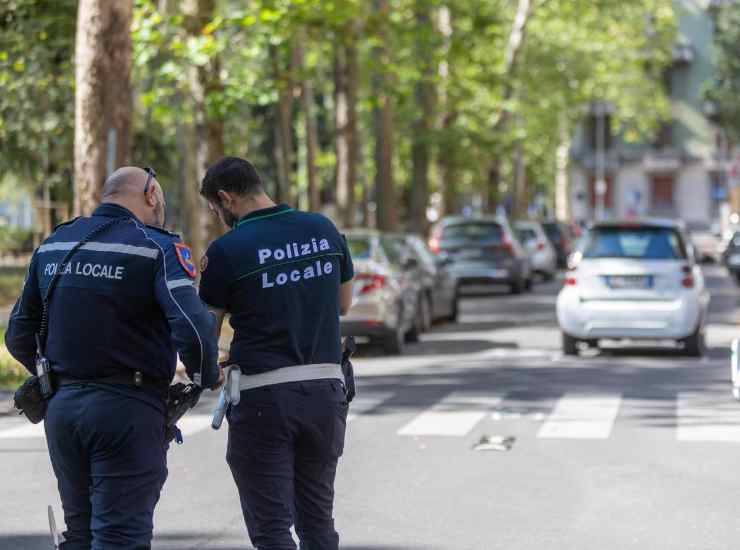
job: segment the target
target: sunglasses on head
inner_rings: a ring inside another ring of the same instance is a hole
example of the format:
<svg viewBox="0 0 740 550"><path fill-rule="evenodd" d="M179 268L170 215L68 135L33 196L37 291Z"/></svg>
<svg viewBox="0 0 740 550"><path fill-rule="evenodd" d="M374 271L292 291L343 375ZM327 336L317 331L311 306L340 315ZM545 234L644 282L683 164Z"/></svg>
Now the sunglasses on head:
<svg viewBox="0 0 740 550"><path fill-rule="evenodd" d="M147 173L147 178L145 184L144 191L145 195L148 192L151 180L156 177L156 172L151 167L147 166L142 169Z"/></svg>

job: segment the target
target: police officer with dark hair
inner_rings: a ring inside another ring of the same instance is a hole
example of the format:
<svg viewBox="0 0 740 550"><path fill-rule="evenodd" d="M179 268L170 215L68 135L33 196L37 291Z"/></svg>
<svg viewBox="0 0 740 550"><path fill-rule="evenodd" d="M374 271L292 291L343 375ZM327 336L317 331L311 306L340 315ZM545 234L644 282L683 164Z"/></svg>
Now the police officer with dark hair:
<svg viewBox="0 0 740 550"><path fill-rule="evenodd" d="M8 350L34 374L37 351L36 335L42 334L41 348L50 364L55 392L48 402L45 425L50 456L60 492L67 528L61 548L66 550L112 548L137 550L150 548L153 512L166 478L165 398L176 367L176 348L193 382L203 387L217 386L221 372L217 365L217 343L213 318L199 299L193 284L196 273L189 250L177 236L164 230L165 196L151 169L128 167L116 170L104 184L102 204L91 215L58 226L34 253L22 293L12 312L5 338ZM48 318L43 320L46 301Z"/></svg>
<svg viewBox="0 0 740 550"><path fill-rule="evenodd" d="M240 390L238 404L232 402L227 414L229 425L227 460L238 488L245 521L252 544L259 550L296 549L290 530L294 524L303 548L313 550L336 550L339 542L333 519L334 482L338 460L343 451L346 422L347 404L342 378L339 316L346 313L351 303L352 261L345 241L332 222L320 214L297 211L284 204L276 205L266 194L255 168L243 159L227 157L208 168L200 192L231 231L212 243L202 261L200 295L216 315L218 328L227 312L234 332L228 361L240 376L227 378L227 383L237 383Z"/></svg>

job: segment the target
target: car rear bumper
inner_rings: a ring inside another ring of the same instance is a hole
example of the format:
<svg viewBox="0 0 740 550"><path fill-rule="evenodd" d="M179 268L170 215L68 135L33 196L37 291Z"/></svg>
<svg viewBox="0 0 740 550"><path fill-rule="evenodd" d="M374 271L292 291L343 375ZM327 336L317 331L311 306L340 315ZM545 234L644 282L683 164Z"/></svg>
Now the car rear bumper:
<svg viewBox="0 0 740 550"><path fill-rule="evenodd" d="M455 278L458 286L497 284L507 285L515 282L522 278L520 274L521 270L516 263L503 266L466 264L455 266L450 270L451 275Z"/></svg>
<svg viewBox="0 0 740 550"><path fill-rule="evenodd" d="M682 339L694 333L705 317L705 306L700 296L696 293L689 293L672 300L598 300L582 301L577 292L566 288L559 295L557 305L557 314L559 323L562 330L573 337L587 339L597 338L662 339Z"/></svg>
<svg viewBox="0 0 740 550"><path fill-rule="evenodd" d="M382 336L393 330L390 326L380 321L374 320L342 320L340 326L342 336L371 337Z"/></svg>

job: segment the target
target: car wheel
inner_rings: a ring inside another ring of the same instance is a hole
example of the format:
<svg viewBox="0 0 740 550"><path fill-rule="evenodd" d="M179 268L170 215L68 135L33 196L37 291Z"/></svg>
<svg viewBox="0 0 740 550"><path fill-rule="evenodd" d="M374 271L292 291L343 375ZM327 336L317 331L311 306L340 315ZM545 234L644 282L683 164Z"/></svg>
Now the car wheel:
<svg viewBox="0 0 740 550"><path fill-rule="evenodd" d="M454 323L458 321L459 315L459 302L460 298L456 292L452 300L450 313L448 317L448 321Z"/></svg>
<svg viewBox="0 0 740 550"><path fill-rule="evenodd" d="M566 355L578 355L578 339L575 338L563 332L562 335L562 343L563 353Z"/></svg>
<svg viewBox="0 0 740 550"><path fill-rule="evenodd" d="M736 271L734 274L737 284L739 284L740 286L740 271Z"/></svg>
<svg viewBox="0 0 740 550"><path fill-rule="evenodd" d="M383 338L382 345L383 345L383 349L386 355L399 355L403 353L404 339L401 328L397 328L388 331Z"/></svg>
<svg viewBox="0 0 740 550"><path fill-rule="evenodd" d="M699 327L692 335L682 340L685 354L690 357L699 357L703 356L705 349L705 336Z"/></svg>
<svg viewBox="0 0 740 550"><path fill-rule="evenodd" d="M510 285L510 293L515 295L522 294L523 284L521 279L518 279Z"/></svg>
<svg viewBox="0 0 740 550"><path fill-rule="evenodd" d="M543 279L545 282L549 282L553 280L555 276L554 273L545 271L543 271L542 274Z"/></svg>
<svg viewBox="0 0 740 550"><path fill-rule="evenodd" d="M431 328L433 320L433 316L432 313L433 309L430 297L424 292L419 299L419 309L418 313L419 321L419 326L422 333L428 332Z"/></svg>
<svg viewBox="0 0 740 550"><path fill-rule="evenodd" d="M531 275L530 277L526 279L524 285L524 289L529 292L530 291L532 290L533 286L533 280Z"/></svg>

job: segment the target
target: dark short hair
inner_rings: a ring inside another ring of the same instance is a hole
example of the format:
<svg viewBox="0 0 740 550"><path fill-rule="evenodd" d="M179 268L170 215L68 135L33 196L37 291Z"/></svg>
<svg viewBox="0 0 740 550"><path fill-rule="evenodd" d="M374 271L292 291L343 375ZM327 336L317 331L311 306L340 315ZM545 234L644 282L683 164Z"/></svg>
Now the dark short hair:
<svg viewBox="0 0 740 550"><path fill-rule="evenodd" d="M203 197L212 202L219 203L220 201L218 194L221 190L234 193L243 196L253 196L263 192L262 181L255 167L249 161L236 157L224 157L209 167L201 184L200 193Z"/></svg>

